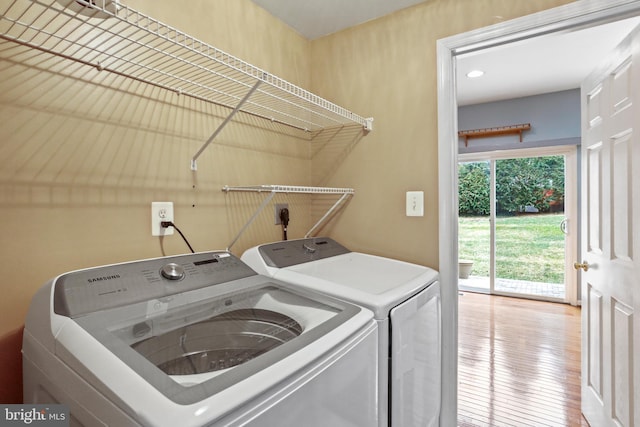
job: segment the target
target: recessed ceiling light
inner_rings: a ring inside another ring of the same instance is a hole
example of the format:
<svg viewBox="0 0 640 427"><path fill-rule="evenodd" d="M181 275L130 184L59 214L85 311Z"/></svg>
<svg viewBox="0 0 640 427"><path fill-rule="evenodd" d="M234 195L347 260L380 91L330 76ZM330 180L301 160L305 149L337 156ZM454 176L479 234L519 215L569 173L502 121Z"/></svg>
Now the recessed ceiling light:
<svg viewBox="0 0 640 427"><path fill-rule="evenodd" d="M483 75L484 73L483 71L479 70L473 70L466 74L468 78L477 78Z"/></svg>

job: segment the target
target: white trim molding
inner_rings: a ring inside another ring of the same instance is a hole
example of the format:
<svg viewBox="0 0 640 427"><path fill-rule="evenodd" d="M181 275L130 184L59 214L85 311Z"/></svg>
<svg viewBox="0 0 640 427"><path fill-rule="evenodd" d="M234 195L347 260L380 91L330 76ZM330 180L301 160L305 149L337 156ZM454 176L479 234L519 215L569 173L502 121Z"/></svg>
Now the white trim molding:
<svg viewBox="0 0 640 427"><path fill-rule="evenodd" d="M640 0L581 0L563 6L465 33L438 40L437 45L438 140L439 186L439 265L442 287L443 339L442 356L442 404L440 422L441 427L457 425L457 347L458 309L457 268L458 235L457 224L458 203L457 192L458 135L457 122L457 97L455 76L456 56L551 33L588 27L640 15Z"/></svg>

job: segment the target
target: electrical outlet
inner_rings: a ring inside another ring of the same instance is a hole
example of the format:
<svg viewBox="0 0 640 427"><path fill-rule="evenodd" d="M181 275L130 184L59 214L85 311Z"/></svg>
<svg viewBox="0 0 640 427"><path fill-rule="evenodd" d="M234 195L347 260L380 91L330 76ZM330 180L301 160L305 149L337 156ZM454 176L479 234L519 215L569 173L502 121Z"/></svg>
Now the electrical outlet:
<svg viewBox="0 0 640 427"><path fill-rule="evenodd" d="M408 191L406 194L406 216L424 216L424 191Z"/></svg>
<svg viewBox="0 0 640 427"><path fill-rule="evenodd" d="M274 213L275 217L274 224L279 226L282 222L280 218L280 211L285 208L288 209L288 204L286 203L279 203L275 205L275 211Z"/></svg>
<svg viewBox="0 0 640 427"><path fill-rule="evenodd" d="M162 227L161 222L165 221L169 221L173 222L174 218L173 206L173 202L152 202L151 207L151 226L152 236L174 235L174 227L168 227L166 228Z"/></svg>

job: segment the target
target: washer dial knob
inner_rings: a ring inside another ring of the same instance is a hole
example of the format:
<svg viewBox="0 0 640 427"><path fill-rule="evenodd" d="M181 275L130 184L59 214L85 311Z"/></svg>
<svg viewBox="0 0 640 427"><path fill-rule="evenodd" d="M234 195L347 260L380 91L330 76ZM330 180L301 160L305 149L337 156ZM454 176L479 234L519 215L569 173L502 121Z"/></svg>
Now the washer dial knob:
<svg viewBox="0 0 640 427"><path fill-rule="evenodd" d="M169 280L179 280L185 277L185 273L184 269L181 265L174 263L168 263L162 267L161 272L163 277Z"/></svg>

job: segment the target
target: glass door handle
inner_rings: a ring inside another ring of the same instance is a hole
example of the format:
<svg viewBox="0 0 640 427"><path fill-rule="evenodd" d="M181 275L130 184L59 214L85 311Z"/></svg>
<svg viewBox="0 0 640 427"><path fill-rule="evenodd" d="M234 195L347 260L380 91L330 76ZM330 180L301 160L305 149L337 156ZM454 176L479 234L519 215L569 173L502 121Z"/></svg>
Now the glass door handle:
<svg viewBox="0 0 640 427"><path fill-rule="evenodd" d="M568 220L566 217L560 224L560 229L564 234L568 234Z"/></svg>

